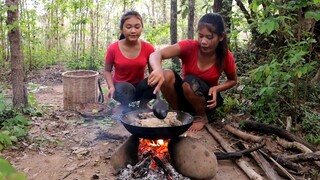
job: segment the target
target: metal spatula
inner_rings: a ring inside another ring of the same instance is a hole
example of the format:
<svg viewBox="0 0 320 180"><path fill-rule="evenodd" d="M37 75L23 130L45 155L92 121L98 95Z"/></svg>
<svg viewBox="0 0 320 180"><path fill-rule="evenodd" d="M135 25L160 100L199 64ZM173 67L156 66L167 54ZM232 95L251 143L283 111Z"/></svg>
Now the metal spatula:
<svg viewBox="0 0 320 180"><path fill-rule="evenodd" d="M153 113L157 118L161 119L165 119L167 115L168 111L168 106L167 102L161 99L160 97L160 93L158 91L156 95L156 100L152 108L153 109Z"/></svg>

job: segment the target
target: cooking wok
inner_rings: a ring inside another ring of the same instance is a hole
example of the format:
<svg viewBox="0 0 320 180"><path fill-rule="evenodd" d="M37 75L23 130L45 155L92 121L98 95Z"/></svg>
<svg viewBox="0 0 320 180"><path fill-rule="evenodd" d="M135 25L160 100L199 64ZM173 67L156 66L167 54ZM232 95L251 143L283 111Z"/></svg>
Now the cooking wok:
<svg viewBox="0 0 320 180"><path fill-rule="evenodd" d="M141 118L139 118L139 114L144 113L152 112L152 110L136 110L123 114L120 119L121 122L124 126L131 134L140 138L151 139L171 139L175 137L177 137L187 131L192 124L193 120L193 117L189 114L184 112L178 111L168 111L171 112L176 112L177 114L177 120L181 121L183 125L179 126L161 127L145 127L133 125L136 120ZM140 120L143 121L143 119Z"/></svg>

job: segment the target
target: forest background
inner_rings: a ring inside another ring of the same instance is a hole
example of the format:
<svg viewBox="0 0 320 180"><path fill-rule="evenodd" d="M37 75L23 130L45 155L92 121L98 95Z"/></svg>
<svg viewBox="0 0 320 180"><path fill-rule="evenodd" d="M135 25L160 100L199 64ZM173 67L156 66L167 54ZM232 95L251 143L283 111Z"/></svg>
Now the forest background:
<svg viewBox="0 0 320 180"><path fill-rule="evenodd" d="M0 150L16 141L20 137L26 134L23 129L28 123L19 116L16 112L33 113L30 108L37 106L29 90L28 76L29 72L45 68L61 63L68 69L88 69L100 71L103 66L106 49L109 44L117 40L120 32L119 27L120 16L127 10L137 10L142 14L144 22L144 32L141 38L151 43L158 49L164 45L171 44L183 39L196 39L196 23L203 14L210 12L217 12L223 15L226 21L229 46L235 57L237 66L237 73L240 78L238 86L230 90L225 97L225 104L219 111L220 116L225 116L232 111L249 114L257 121L284 127L289 119L294 123L290 131L299 132L311 143L320 144L320 82L320 0L213 0L209 1L179 0L87 0L20 0L0 0L0 61L1 85L0 108L1 121L0 140ZM171 63L166 61L165 65L180 69L179 61L175 59ZM6 98L6 89L13 89L12 101L8 102ZM15 118L15 123L6 123L8 118Z"/></svg>

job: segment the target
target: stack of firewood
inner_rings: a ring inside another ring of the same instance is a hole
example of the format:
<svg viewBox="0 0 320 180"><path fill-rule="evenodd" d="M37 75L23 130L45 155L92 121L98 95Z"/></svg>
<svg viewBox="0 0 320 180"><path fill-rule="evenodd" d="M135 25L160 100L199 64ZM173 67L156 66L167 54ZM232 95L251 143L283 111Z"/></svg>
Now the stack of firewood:
<svg viewBox="0 0 320 180"><path fill-rule="evenodd" d="M253 159L254 159L264 172L268 179L281 179L279 176L285 177L292 180L297 179L303 179L309 176L310 171L320 168L320 150L315 147L315 146L308 143L301 138L292 134L287 130L276 126L259 123L249 120L245 120L242 124L241 129L231 125L228 123L223 123L222 127L240 140L236 143L226 140L232 138L225 138L220 135L218 131L209 124L205 125L208 131L221 146L225 151L231 153L231 152L239 154L243 156L250 154ZM235 162L247 175L251 179L265 179L261 175L257 173L244 157L240 157L235 160ZM277 152L274 146L275 143L286 150L295 150L289 153ZM312 162L310 166L301 165L307 162ZM249 132L258 132L254 134Z"/></svg>

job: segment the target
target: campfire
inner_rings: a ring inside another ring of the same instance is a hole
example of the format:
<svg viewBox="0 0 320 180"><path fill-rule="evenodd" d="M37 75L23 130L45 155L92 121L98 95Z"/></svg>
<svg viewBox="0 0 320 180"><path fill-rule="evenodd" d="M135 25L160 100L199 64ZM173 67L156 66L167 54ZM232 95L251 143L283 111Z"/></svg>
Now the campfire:
<svg viewBox="0 0 320 180"><path fill-rule="evenodd" d="M170 139L165 139L151 140L147 139L139 138L138 155L138 162L133 166L129 165L121 170L118 179L165 179L169 180L174 179L184 179L186 180L190 178L184 177L175 170L170 163L170 156L168 146Z"/></svg>
<svg viewBox="0 0 320 180"><path fill-rule="evenodd" d="M217 170L217 161L214 153L210 152L199 142L191 138L185 137L179 137L172 139L161 139L155 140L139 138L135 136L131 136L128 140L117 149L111 157L111 164L117 172L118 179L165 179L169 180L174 179L184 180L193 179L208 179L216 174Z"/></svg>

